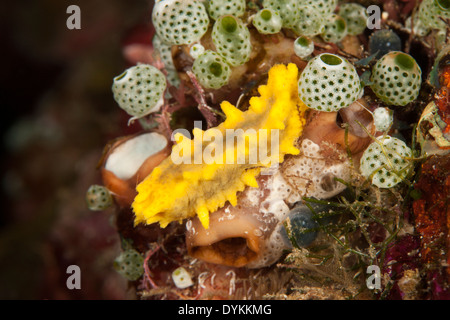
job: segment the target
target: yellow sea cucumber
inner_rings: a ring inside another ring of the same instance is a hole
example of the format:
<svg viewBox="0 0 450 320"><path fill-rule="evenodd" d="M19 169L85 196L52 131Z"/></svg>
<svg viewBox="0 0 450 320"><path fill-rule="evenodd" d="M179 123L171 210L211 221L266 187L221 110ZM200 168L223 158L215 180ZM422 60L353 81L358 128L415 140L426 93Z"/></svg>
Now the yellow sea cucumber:
<svg viewBox="0 0 450 320"><path fill-rule="evenodd" d="M226 101L222 102L221 107L226 116L226 120L216 127L204 131L196 129L192 140L180 134L175 135L176 144L171 151L173 156L185 156L188 160L193 159L200 153L213 149L215 159L224 160L211 163L190 161L182 163L174 163L173 157L168 157L143 181L137 187L137 194L132 205L135 215L135 225L142 223L151 224L158 221L163 228L173 221L180 221L197 215L205 228L209 228L209 213L215 211L229 201L233 206L237 204L236 193L244 190L245 186L258 187L255 177L259 175L261 168L283 162L286 154L298 154L299 150L294 145L301 134L305 123L304 114L306 107L299 99L297 92L298 70L295 64L277 65L270 69L268 83L257 88L260 96L250 98L250 108L244 113ZM250 147L252 143L261 144L263 137L260 129L278 130L278 141L269 140L269 144L278 143L278 154L269 154L269 161L259 161L255 163L247 161L252 154ZM245 133L245 143L233 143L231 151L224 141L215 141L220 136L224 137L230 129L242 129ZM198 139L202 145L195 146L196 137L209 139ZM244 155L244 163L237 161L238 157ZM226 157L231 155L233 160L231 164Z"/></svg>

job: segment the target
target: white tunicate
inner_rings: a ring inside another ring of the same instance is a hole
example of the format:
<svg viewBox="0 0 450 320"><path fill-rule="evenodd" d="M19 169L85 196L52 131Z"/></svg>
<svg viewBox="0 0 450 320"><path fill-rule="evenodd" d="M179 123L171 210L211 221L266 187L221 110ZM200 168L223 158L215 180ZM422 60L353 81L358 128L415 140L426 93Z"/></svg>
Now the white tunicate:
<svg viewBox="0 0 450 320"><path fill-rule="evenodd" d="M339 11L339 15L344 18L347 24L347 28L348 34L353 35L358 35L362 33L365 29L367 25L367 21L368 17L367 12L365 7L359 4L355 3L346 3L341 5L340 6Z"/></svg>
<svg viewBox="0 0 450 320"><path fill-rule="evenodd" d="M296 39L294 43L294 51L297 56L303 59L309 56L313 53L314 49L314 42L310 39L304 36L301 36Z"/></svg>
<svg viewBox="0 0 450 320"><path fill-rule="evenodd" d="M358 74L354 66L342 57L329 53L325 53L315 57L310 60L300 76L298 84L298 91L300 99L310 108L319 111L334 112L349 105L361 97L362 92L362 88Z"/></svg>
<svg viewBox="0 0 450 320"><path fill-rule="evenodd" d="M304 36L314 36L320 34L324 31L324 27L325 21L324 16L317 10L312 6L307 6L303 5L299 7L299 19L295 25L292 29L299 35Z"/></svg>
<svg viewBox="0 0 450 320"><path fill-rule="evenodd" d="M332 13L335 9L338 3L338 0L298 0L299 4L312 7L323 16L327 16Z"/></svg>
<svg viewBox="0 0 450 320"><path fill-rule="evenodd" d="M168 44L180 45L189 44L199 41L208 29L209 23L209 17L203 4L203 3L197 0L165 0L155 2L152 15L153 24L158 35L162 40Z"/></svg>
<svg viewBox="0 0 450 320"><path fill-rule="evenodd" d="M434 29L445 30L448 25L441 19L450 19L450 6L448 0L423 0L420 5L417 14L419 19L423 26Z"/></svg>
<svg viewBox="0 0 450 320"><path fill-rule="evenodd" d="M324 41L336 43L342 40L348 33L347 24L345 20L337 14L332 14L325 19L324 29L321 35Z"/></svg>
<svg viewBox="0 0 450 320"><path fill-rule="evenodd" d="M394 105L403 106L415 100L419 93L421 86L421 70L414 58L406 53L398 51L393 51L386 54L381 58L377 62L373 68L372 72L371 81L372 81L371 88L378 98L390 105Z"/></svg>
<svg viewBox="0 0 450 320"><path fill-rule="evenodd" d="M212 39L218 53L225 58L226 61L232 66L237 66L242 65L249 60L252 48L250 33L246 25L239 19L231 15L226 15L217 19L213 27L212 34Z"/></svg>
<svg viewBox="0 0 450 320"><path fill-rule="evenodd" d="M190 52L191 57L195 60L196 59L203 53L205 52L205 48L201 44L197 43L198 44L195 44L191 47Z"/></svg>
<svg viewBox="0 0 450 320"><path fill-rule="evenodd" d="M203 87L210 89L218 89L227 84L229 80L231 73L231 69L226 60L219 54L211 50L207 50L200 55L194 62L192 70L199 82Z"/></svg>
<svg viewBox="0 0 450 320"><path fill-rule="evenodd" d="M171 51L172 45L164 42L161 39L157 34L155 34L152 41L153 47L159 55L160 58L162 63L164 64L164 68L167 70L175 70L175 67L173 61L172 53Z"/></svg>
<svg viewBox="0 0 450 320"><path fill-rule="evenodd" d="M397 138L388 136L383 136L369 145L362 155L360 162L361 166L360 167L361 174L367 178L371 178L373 184L380 188L389 188L393 187L402 181L407 175L411 162L412 151L405 143Z"/></svg>
<svg viewBox="0 0 450 320"><path fill-rule="evenodd" d="M153 112L159 111L162 105L163 94L167 86L166 79L163 73L152 65L143 64L139 64L136 66L131 67L118 76L114 78L112 89L115 101L118 103L119 107L135 118L140 118Z"/></svg>
<svg viewBox="0 0 450 320"><path fill-rule="evenodd" d="M186 269L182 267L179 267L172 272L172 279L176 287L180 289L184 289L189 287L193 285L193 282L190 275Z"/></svg>
<svg viewBox="0 0 450 320"><path fill-rule="evenodd" d="M264 34L274 34L279 32L282 28L282 20L278 12L272 9L268 8L264 8L256 13L254 17L252 22L255 27L259 33Z"/></svg>
<svg viewBox="0 0 450 320"><path fill-rule="evenodd" d="M133 249L127 249L120 254L114 261L113 266L116 271L120 274L126 278L131 281L136 281L141 277L144 272L144 259L142 255L137 251Z"/></svg>
<svg viewBox="0 0 450 320"><path fill-rule="evenodd" d="M237 17L241 17L245 13L246 5L246 0L208 0L208 12L211 18L215 20L224 15L233 15Z"/></svg>
<svg viewBox="0 0 450 320"><path fill-rule="evenodd" d="M385 131L389 129L393 121L393 111L387 108L379 107L380 108L375 109L373 113L374 124L376 129L379 131Z"/></svg>
<svg viewBox="0 0 450 320"><path fill-rule="evenodd" d="M299 17L299 13L298 9L299 5L297 0L263 0L263 8L269 8L275 10L280 14L284 28L293 28L298 21Z"/></svg>
<svg viewBox="0 0 450 320"><path fill-rule="evenodd" d="M86 201L89 209L95 211L99 211L104 210L111 206L113 202L112 197L109 191L106 187L99 185L91 185L87 191L86 196Z"/></svg>

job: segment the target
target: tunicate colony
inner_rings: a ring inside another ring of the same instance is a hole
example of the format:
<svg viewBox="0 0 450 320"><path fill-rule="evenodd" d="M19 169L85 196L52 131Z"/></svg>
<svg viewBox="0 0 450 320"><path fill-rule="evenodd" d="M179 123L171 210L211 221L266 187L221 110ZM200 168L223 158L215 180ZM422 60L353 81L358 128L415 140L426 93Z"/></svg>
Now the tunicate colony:
<svg viewBox="0 0 450 320"><path fill-rule="evenodd" d="M204 88L214 90L227 85L233 69L249 61L252 51L250 25L263 35L277 34L283 28L290 29L298 37L293 44L296 56L308 61L298 80L298 98L310 109L322 112L336 112L352 104L364 95L364 87L354 65L338 54L324 53L311 57L315 48L312 37L319 36L326 42L338 43L347 35L357 35L364 31L367 15L364 7L357 4L343 4L336 14L337 1L284 0L280 1L263 0L263 7L247 20L242 20L246 9L245 1L226 1L167 0L155 2L152 18L156 31L153 44L163 62L169 84L176 85L179 81L171 55L171 46L176 45L190 46L190 54L193 59L192 72ZM298 246L309 246L317 236L319 225L309 208L300 203L304 196L327 200L345 190L345 185L335 183L323 188L330 176L345 180L350 176L349 165L346 161L330 165L321 154L319 146L305 138L301 145L302 153L286 170L287 177L274 177L282 188L269 187L274 198L270 205L286 199L292 210L284 202L275 215L277 228L263 245L274 249L267 249L267 254L251 264L254 268L264 266L276 260L287 247L283 222L289 216L291 225L290 231ZM373 33L369 46L372 54L379 54L377 62L372 69L370 86L375 95L387 105L404 106L417 98L422 82L420 68L412 56L402 52L399 37L386 29ZM114 79L113 90L115 98L120 107L132 116L138 118L158 111L161 106L167 86L165 75L155 67L141 64L130 68ZM361 157L360 166L361 174L379 188L391 188L406 178L413 154L404 142L385 133L372 142ZM445 1L424 0L420 7L418 20L423 28L437 27L431 23L437 17L450 17ZM389 129L392 124L392 111L386 108L377 108L373 113L376 130L383 132ZM212 24L211 37L215 50L205 50L200 41ZM305 191L292 194L287 185L296 185L298 190ZM121 271L134 278L134 272L121 266ZM180 270L174 275L174 281L178 281ZM309 186L300 186L307 180ZM389 45L379 46L383 41Z"/></svg>

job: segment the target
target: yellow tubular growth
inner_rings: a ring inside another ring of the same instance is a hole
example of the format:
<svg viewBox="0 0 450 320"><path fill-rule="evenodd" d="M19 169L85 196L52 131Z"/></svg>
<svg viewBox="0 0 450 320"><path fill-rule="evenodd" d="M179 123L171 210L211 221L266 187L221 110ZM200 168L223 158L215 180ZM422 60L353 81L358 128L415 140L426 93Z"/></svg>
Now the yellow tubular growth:
<svg viewBox="0 0 450 320"><path fill-rule="evenodd" d="M205 228L209 228L209 214L224 206L228 200L233 206L237 204L237 192L243 191L246 186L258 187L255 177L259 175L261 168L283 162L285 154L298 154L299 150L294 145L301 134L305 123L304 114L306 107L299 99L297 92L298 68L293 64L277 65L270 69L268 83L257 88L261 96L251 98L249 110L242 112L226 101L222 102L221 107L226 116L226 120L218 126L205 131L194 130L194 140L180 135L175 135L176 144L172 150L172 154L187 156L186 149L193 155L188 157L190 163L175 164L170 156L153 170L151 174L137 186L138 195L136 196L132 206L135 213L135 225L142 223L151 224L158 221L163 228L173 221L180 221L197 215ZM249 157L254 155L249 146L255 143L259 145L264 138L258 129L267 129L268 142L264 141L267 145L279 143L278 154L270 154L271 147L267 147L269 162L248 163ZM243 130L246 143L235 143L231 148L226 145L226 129ZM207 150L219 162L194 164L194 158L200 153L204 154ZM279 141L271 140L271 129L279 129ZM200 141L200 147L193 145L196 140ZM236 160L240 156L245 158L245 162ZM221 141L216 141L216 137L221 137ZM230 163L229 159L235 160Z"/></svg>

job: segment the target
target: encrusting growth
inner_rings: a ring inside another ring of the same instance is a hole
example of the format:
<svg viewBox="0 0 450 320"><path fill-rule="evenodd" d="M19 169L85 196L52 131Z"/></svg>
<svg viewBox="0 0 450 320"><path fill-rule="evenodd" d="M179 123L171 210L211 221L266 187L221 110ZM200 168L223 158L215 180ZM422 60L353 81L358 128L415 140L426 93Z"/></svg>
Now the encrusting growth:
<svg viewBox="0 0 450 320"><path fill-rule="evenodd" d="M172 155L178 155L185 150L195 150L194 144L198 137L203 137L199 152L203 152L208 148L215 147L215 159L220 160L208 163L194 164L194 160L178 164L173 162L172 156L165 159L137 188L138 193L132 206L135 213L135 224L143 223L150 224L157 222L164 228L172 221L179 221L197 215L205 228L209 228L209 214L224 206L228 200L233 206L237 204L236 192L243 191L246 186L257 187L256 177L262 168L283 162L285 154L298 154L299 150L294 145L301 133L305 123L304 114L306 107L299 99L297 93L297 83L298 69L294 63L287 66L277 64L269 72L268 83L257 88L261 96L251 98L249 110L242 112L228 102L222 102L221 107L228 118L218 126L204 131L194 129L194 139L191 140L180 134L174 135L177 143L172 150ZM271 138L270 130L279 129L279 140L272 139L269 143L278 143L278 154L268 154L269 161L260 161L253 163L247 161L251 150L249 145L254 141L259 146L266 136ZM243 143L221 149L225 144L225 140L210 142L219 132L224 138L227 129L244 131L244 141L252 141L250 144ZM236 160L243 155L246 159L243 164ZM234 161L230 164L227 157L231 154ZM260 129L265 129L266 135L262 136ZM195 159L194 152L188 160Z"/></svg>

